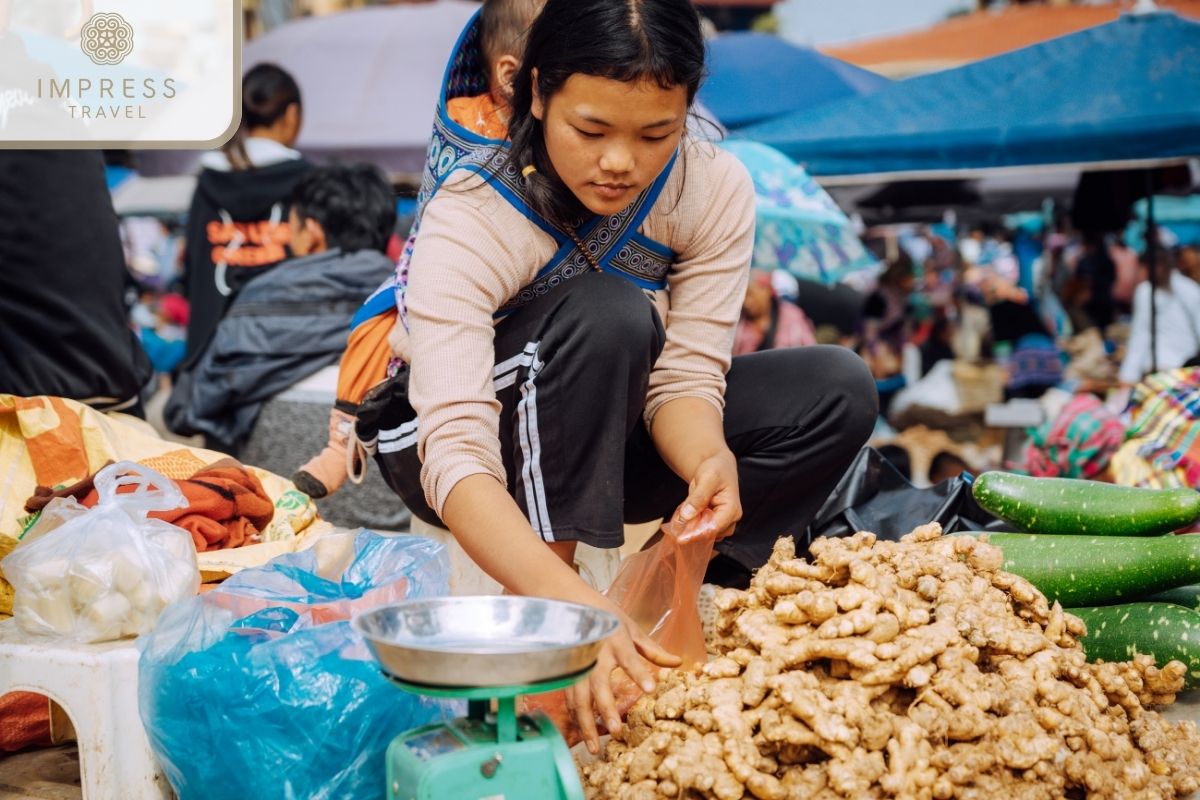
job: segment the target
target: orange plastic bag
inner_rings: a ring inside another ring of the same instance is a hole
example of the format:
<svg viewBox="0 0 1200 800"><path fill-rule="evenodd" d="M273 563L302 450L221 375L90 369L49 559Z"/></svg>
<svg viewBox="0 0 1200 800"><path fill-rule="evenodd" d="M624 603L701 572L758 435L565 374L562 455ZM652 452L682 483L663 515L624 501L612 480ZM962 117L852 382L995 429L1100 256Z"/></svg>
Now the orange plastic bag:
<svg viewBox="0 0 1200 800"><path fill-rule="evenodd" d="M668 651L681 657L685 668L706 661L706 651L698 604L699 593L713 550L717 532L712 525L712 512L707 509L687 525L669 521L662 527L660 540L652 546L625 559L606 595L620 606L643 630Z"/></svg>
<svg viewBox="0 0 1200 800"><path fill-rule="evenodd" d="M655 544L625 559L606 594L661 646L683 659L683 669L706 661L706 652L698 602L701 585L713 552L717 531L712 524L713 513L706 509L689 523L682 524L672 521L663 525L660 538ZM571 746L582 738L566 704L565 691L526 697L523 707L525 711L541 710L548 715ZM612 683L614 695L622 718L643 693L633 680L618 669Z"/></svg>

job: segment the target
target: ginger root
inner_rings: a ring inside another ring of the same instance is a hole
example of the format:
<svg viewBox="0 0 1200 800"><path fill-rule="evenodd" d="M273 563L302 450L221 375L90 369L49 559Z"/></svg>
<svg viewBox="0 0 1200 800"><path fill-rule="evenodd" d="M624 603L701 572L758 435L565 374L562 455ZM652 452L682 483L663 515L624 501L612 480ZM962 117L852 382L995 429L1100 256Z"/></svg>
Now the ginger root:
<svg viewBox="0 0 1200 800"><path fill-rule="evenodd" d="M812 561L797 558L793 541L784 537L746 591L723 589L714 597L718 615L709 648L715 657L698 672L672 671L630 710L625 727L610 741L604 758L580 767L588 800L691 800L885 798L940 800L1175 798L1200 790L1200 734L1193 723L1170 724L1148 707L1173 702L1187 669L1179 661L1157 666L1147 655L1117 664L1087 664L1078 642L1083 623L1049 603L1028 581L1003 571L1000 550L973 537L944 537L933 523L919 528L898 542L880 541L871 533L812 542Z"/></svg>

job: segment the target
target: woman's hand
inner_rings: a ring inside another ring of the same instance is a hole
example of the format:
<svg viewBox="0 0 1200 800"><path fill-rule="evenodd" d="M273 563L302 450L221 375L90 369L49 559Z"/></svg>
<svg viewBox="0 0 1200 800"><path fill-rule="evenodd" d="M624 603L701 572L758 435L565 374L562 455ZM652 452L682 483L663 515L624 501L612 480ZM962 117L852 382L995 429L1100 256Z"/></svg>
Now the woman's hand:
<svg viewBox="0 0 1200 800"><path fill-rule="evenodd" d="M614 669L621 668L645 691L654 690L656 667L678 667L682 661L653 642L615 603L591 587L531 530L529 523L503 484L488 474L471 475L456 484L445 505L444 518L459 543L476 564L513 594L535 596L588 605L614 614L620 622L619 630L602 645L596 665L588 677L566 691L566 700L591 751L598 754L597 714L611 731L620 728L620 713L613 694Z"/></svg>
<svg viewBox="0 0 1200 800"><path fill-rule="evenodd" d="M714 514L710 524L718 530L716 539L720 540L732 534L737 523L742 517L736 458L730 450L725 450L700 462L689 483L689 493L687 499L677 509L673 518L685 523L691 521L705 509L711 509Z"/></svg>
<svg viewBox="0 0 1200 800"><path fill-rule="evenodd" d="M659 454L674 473L689 484L688 496L671 517L674 521L689 523L707 507L714 512L713 524L719 532L717 539L730 535L742 515L736 459L725 441L722 416L716 406L702 398L687 396L670 401L659 410L652 423L651 434Z"/></svg>
<svg viewBox="0 0 1200 800"><path fill-rule="evenodd" d="M602 608L618 617L621 626L602 646L595 666L588 676L566 690L567 703L574 717L587 748L593 754L599 754L599 736L596 718L600 718L610 734L621 728L621 714L613 689L614 670L620 668L646 693L652 692L656 686L655 667L678 667L682 659L667 652L639 629L637 625L614 604L608 601Z"/></svg>

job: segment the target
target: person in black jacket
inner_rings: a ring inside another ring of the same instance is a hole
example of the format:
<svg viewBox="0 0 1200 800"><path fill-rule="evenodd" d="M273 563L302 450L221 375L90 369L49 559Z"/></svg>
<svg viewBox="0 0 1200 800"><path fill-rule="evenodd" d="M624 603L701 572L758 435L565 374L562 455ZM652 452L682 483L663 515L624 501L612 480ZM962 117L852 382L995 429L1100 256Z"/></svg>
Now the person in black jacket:
<svg viewBox="0 0 1200 800"><path fill-rule="evenodd" d="M140 411L139 392L151 378L151 365L129 325L123 296L127 273L116 217L106 184L102 154L96 151L0 151L0 392L22 396L49 395L79 400L102 410Z"/></svg>
<svg viewBox="0 0 1200 800"><path fill-rule="evenodd" d="M248 71L243 80L243 109L240 129L223 149L205 154L188 217L186 233L187 247L184 272L185 293L191 305L187 336L187 352L181 369L190 370L202 355L219 322L239 291L251 279L274 267L290 255L286 200L298 181L315 168L294 149L302 121L301 91L292 76L278 66L261 63Z"/></svg>
<svg viewBox="0 0 1200 800"><path fill-rule="evenodd" d="M351 319L366 297L394 270L394 262L384 253L396 222L395 197L385 177L375 166L329 166L315 170L298 183L290 197L291 245L297 256L248 282L228 310L194 369L180 377L164 412L168 426L179 433L203 433L210 447L236 454L252 433L263 404L280 392L339 360L345 348Z"/></svg>

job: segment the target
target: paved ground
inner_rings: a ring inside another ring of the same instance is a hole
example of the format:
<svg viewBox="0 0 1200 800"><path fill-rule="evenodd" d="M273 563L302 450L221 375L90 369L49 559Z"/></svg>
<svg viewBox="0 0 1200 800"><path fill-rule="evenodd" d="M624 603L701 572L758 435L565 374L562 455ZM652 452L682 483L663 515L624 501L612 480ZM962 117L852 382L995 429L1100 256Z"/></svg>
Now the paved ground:
<svg viewBox="0 0 1200 800"><path fill-rule="evenodd" d="M74 743L57 747L5 756L0 754L0 800L82 800L77 749Z"/></svg>

